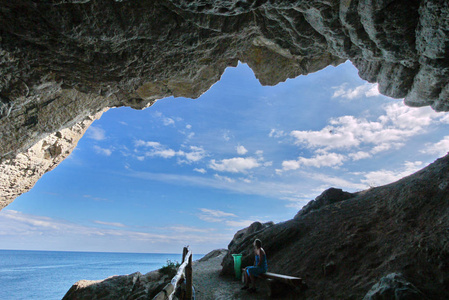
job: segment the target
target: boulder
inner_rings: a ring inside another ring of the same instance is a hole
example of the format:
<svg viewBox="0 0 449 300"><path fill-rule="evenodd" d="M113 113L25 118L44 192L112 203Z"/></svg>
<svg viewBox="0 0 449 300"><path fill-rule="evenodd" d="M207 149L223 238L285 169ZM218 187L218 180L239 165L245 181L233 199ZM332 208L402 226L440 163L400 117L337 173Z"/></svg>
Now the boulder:
<svg viewBox="0 0 449 300"><path fill-rule="evenodd" d="M342 189L332 188L328 188L330 189L325 190L322 194L315 198L315 200L312 200L299 211L295 218L297 218L310 212L314 210L317 210L325 206L352 198L356 195L355 194L343 191Z"/></svg>
<svg viewBox="0 0 449 300"><path fill-rule="evenodd" d="M75 283L69 290L63 298L63 300L92 299L102 300L117 299L151 299L171 281L171 278L157 271L153 271L143 275L139 272L134 273L129 275L113 276L103 280L94 281L82 280Z"/></svg>
<svg viewBox="0 0 449 300"><path fill-rule="evenodd" d="M428 298L412 284L405 279L401 274L395 273L391 273L386 276L381 278L371 289L365 296L362 300L423 300Z"/></svg>
<svg viewBox="0 0 449 300"><path fill-rule="evenodd" d="M228 246L228 252L224 258L222 264L223 268L221 274L233 274L234 270L234 264L232 254L242 254L242 267L248 266L253 264L254 259L253 252L253 243L256 238L259 238L263 240L263 231L269 228L275 224L272 222L263 223L258 222L254 222L248 227L238 231ZM263 243L263 247L265 247L264 241Z"/></svg>

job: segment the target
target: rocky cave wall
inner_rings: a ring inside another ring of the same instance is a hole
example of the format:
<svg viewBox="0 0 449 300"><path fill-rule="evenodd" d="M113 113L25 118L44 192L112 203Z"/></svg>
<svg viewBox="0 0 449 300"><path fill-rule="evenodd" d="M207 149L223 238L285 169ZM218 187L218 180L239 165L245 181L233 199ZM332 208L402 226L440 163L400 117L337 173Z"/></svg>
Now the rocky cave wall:
<svg viewBox="0 0 449 300"><path fill-rule="evenodd" d="M253 70L262 85L274 85L289 78L307 74L349 60L358 68L360 77L370 82L378 82L380 93L396 98L405 98L405 104L412 106L429 106L438 111L449 111L449 1L439 0L224 0L219 1L205 0L43 0L1 0L0 5L0 160L2 175L0 183L0 210L26 189L19 189L10 177L18 173L27 184L18 184L30 188L39 177L50 168L34 163L18 163L21 154L35 155L38 160L44 157L45 147L30 152L31 147L66 128L81 126L94 115L109 107L128 106L139 110L152 105L156 100L169 96L198 97L220 78L226 67L236 65L238 61L246 62ZM61 161L68 152L64 151L54 157L52 161Z"/></svg>

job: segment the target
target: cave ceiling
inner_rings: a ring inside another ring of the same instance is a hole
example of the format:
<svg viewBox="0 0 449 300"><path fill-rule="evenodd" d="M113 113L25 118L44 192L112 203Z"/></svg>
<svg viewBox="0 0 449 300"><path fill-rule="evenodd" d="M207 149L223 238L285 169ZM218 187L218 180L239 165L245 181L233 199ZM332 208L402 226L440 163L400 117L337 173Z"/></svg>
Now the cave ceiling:
<svg viewBox="0 0 449 300"><path fill-rule="evenodd" d="M170 96L197 98L219 80L225 69L240 62L248 63L262 85L274 85L287 79L318 71L330 65L334 66L349 60L357 67L360 77L370 82L377 82L381 93L394 98L403 98L407 105L416 107L429 106L438 111L449 111L449 2L442 0L305 0L298 1L276 0L221 1L201 0L190 1L176 0L42 0L3 0L0 4L0 172L0 209L22 193L30 189L42 174L52 169L70 153L91 122L107 108L125 106L141 109L151 106L156 100Z"/></svg>

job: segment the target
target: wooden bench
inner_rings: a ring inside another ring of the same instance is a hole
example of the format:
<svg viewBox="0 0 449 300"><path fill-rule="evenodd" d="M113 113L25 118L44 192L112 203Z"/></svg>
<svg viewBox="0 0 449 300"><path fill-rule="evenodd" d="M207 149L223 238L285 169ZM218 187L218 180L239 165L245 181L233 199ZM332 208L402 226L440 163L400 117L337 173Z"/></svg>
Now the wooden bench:
<svg viewBox="0 0 449 300"><path fill-rule="evenodd" d="M265 272L267 273L260 274L258 278L266 280L270 289L270 297L276 297L281 296L296 289L305 290L307 286L302 278L285 275L269 272ZM244 269L241 270L244 272Z"/></svg>

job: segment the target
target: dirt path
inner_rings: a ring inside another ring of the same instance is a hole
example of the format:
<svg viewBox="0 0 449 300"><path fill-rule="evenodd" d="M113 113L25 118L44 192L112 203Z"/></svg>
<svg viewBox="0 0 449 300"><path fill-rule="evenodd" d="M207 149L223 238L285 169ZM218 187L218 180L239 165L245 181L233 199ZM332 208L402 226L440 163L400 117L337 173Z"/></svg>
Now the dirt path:
<svg viewBox="0 0 449 300"><path fill-rule="evenodd" d="M195 300L218 300L241 299L255 299L259 300L270 299L268 296L269 291L268 288L264 282L259 282L256 284L258 291L253 294L239 288L243 287L241 282L229 277L220 277L221 263L226 253L226 250L218 250L210 255L199 261L193 262L193 283L195 290Z"/></svg>

